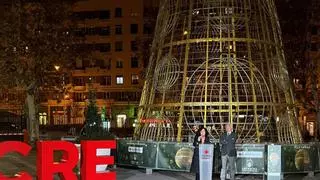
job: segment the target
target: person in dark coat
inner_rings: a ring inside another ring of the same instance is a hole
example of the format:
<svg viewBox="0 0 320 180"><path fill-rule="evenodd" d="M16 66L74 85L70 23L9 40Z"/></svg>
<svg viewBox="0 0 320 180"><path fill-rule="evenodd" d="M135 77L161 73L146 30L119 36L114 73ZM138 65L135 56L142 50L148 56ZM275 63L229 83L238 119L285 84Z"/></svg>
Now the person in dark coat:
<svg viewBox="0 0 320 180"><path fill-rule="evenodd" d="M237 140L237 136L235 132L234 133L232 127L230 124L226 124L225 126L226 132L223 133L220 138L220 147L222 163L222 167L220 177L221 180L226 180L227 164L230 170L230 178L231 180L235 180L235 169L236 151L235 144Z"/></svg>
<svg viewBox="0 0 320 180"><path fill-rule="evenodd" d="M197 131L196 136L195 136L193 144L194 148L194 152L192 160L191 168L191 172L195 173L196 175L196 180L200 180L199 167L199 145L202 144L209 144L210 142L208 135L209 136L208 132L206 128L203 127L198 130L200 131Z"/></svg>

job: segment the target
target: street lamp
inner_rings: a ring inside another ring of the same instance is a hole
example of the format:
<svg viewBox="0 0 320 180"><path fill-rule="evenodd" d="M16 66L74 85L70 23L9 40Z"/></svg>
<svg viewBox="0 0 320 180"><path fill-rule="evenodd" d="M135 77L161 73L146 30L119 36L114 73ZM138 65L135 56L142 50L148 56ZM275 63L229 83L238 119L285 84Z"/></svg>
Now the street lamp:
<svg viewBox="0 0 320 180"><path fill-rule="evenodd" d="M60 67L59 65L54 65L54 68L57 70L55 71L59 71Z"/></svg>

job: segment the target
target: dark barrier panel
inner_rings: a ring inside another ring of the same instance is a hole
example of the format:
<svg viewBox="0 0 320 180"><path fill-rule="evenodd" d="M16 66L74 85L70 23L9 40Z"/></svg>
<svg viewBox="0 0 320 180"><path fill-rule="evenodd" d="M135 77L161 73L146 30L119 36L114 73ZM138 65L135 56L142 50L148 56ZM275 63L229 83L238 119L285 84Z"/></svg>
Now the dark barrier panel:
<svg viewBox="0 0 320 180"><path fill-rule="evenodd" d="M236 168L237 174L262 174L264 173L265 165L265 145L263 144L236 144L237 154L236 164ZM220 148L219 144L216 144L215 147L214 156L215 160L215 165L214 172L218 174L221 170L221 159Z"/></svg>
<svg viewBox="0 0 320 180"><path fill-rule="evenodd" d="M282 145L282 172L285 173L297 173L314 171L314 170L319 162L319 160L317 157L317 151L316 146L309 144L297 144L295 145Z"/></svg>
<svg viewBox="0 0 320 180"><path fill-rule="evenodd" d="M188 143L184 143L166 142L159 142L158 149L157 169L169 170L176 171L189 171L192 162L193 152L193 148L192 144Z"/></svg>
<svg viewBox="0 0 320 180"><path fill-rule="evenodd" d="M142 167L149 168L155 168L156 166L157 147L157 143L155 142L138 141L124 140L118 140L117 143L117 164L120 165L126 165Z"/></svg>
<svg viewBox="0 0 320 180"><path fill-rule="evenodd" d="M237 144L236 149L237 147L237 156L236 165L237 173L240 174L262 174L264 173L265 163L265 145L261 144Z"/></svg>
<svg viewBox="0 0 320 180"><path fill-rule="evenodd" d="M122 139L117 141L117 156L116 160L118 165L127 165L145 168L158 169L176 171L184 171L189 172L193 154L193 147L191 143L158 142L135 141ZM295 145L281 145L281 169L282 173L300 173L305 172L320 171L320 163L319 159L320 155L320 144L297 144ZM264 174L265 171L268 164L266 144L236 144L237 154L236 166L237 174ZM221 169L221 157L219 144L214 144L214 156L213 173L219 173ZM275 162L275 156L271 156L270 162Z"/></svg>

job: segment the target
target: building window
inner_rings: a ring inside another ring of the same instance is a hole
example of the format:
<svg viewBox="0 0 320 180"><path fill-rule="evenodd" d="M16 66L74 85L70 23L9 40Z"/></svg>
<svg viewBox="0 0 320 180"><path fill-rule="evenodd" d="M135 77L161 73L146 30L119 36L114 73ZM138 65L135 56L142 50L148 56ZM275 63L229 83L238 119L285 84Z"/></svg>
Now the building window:
<svg viewBox="0 0 320 180"><path fill-rule="evenodd" d="M137 34L138 32L138 24L131 24L131 27L130 28L131 34Z"/></svg>
<svg viewBox="0 0 320 180"><path fill-rule="evenodd" d="M115 17L122 17L122 8L115 8Z"/></svg>
<svg viewBox="0 0 320 180"><path fill-rule="evenodd" d="M152 25L150 24L144 24L143 31L144 34L152 34L153 30Z"/></svg>
<svg viewBox="0 0 320 180"><path fill-rule="evenodd" d="M138 51L138 46L137 41L131 41L131 51Z"/></svg>
<svg viewBox="0 0 320 180"><path fill-rule="evenodd" d="M311 51L317 51L319 49L317 47L317 43L311 43Z"/></svg>
<svg viewBox="0 0 320 180"><path fill-rule="evenodd" d="M78 37L84 37L85 35L85 29L83 28L76 28L78 29L74 29L74 35Z"/></svg>
<svg viewBox="0 0 320 180"><path fill-rule="evenodd" d="M310 136L314 136L314 131L315 127L314 122L307 122L307 127L306 128Z"/></svg>
<svg viewBox="0 0 320 180"><path fill-rule="evenodd" d="M99 29L99 35L103 36L107 36L110 35L110 26L106 26L108 27L103 27Z"/></svg>
<svg viewBox="0 0 320 180"><path fill-rule="evenodd" d="M111 84L111 76L102 76L100 79L101 83L100 81L100 85L106 86L110 86Z"/></svg>
<svg viewBox="0 0 320 180"><path fill-rule="evenodd" d="M105 92L96 92L96 99L106 99L105 96Z"/></svg>
<svg viewBox="0 0 320 180"><path fill-rule="evenodd" d="M117 35L121 35L122 33L122 25L115 25L115 34Z"/></svg>
<svg viewBox="0 0 320 180"><path fill-rule="evenodd" d="M111 76L105 76L106 85L109 86L111 85Z"/></svg>
<svg viewBox="0 0 320 180"><path fill-rule="evenodd" d="M52 111L51 115L52 115L53 124L55 125L60 124L58 125L67 124L69 123L68 120L68 114L64 112L68 111L68 109L63 107L52 107Z"/></svg>
<svg viewBox="0 0 320 180"><path fill-rule="evenodd" d="M96 35L97 33L96 32L96 28L91 27L93 28L88 28L87 31L86 35Z"/></svg>
<svg viewBox="0 0 320 180"><path fill-rule="evenodd" d="M131 79L131 83L134 84L139 84L139 76L136 74L132 74Z"/></svg>
<svg viewBox="0 0 320 180"><path fill-rule="evenodd" d="M116 84L118 85L122 85L124 83L124 79L122 75L120 76L116 76Z"/></svg>
<svg viewBox="0 0 320 180"><path fill-rule="evenodd" d="M95 64L96 66L101 68L102 69L106 68L105 67L105 64L103 59L97 59Z"/></svg>
<svg viewBox="0 0 320 180"><path fill-rule="evenodd" d="M73 17L78 20L93 19L98 19L96 18L103 19L110 19L110 11L108 10L103 10L101 11L91 11L75 12L73 13Z"/></svg>
<svg viewBox="0 0 320 180"><path fill-rule="evenodd" d="M110 70L111 68L111 58L108 58L106 61L106 69Z"/></svg>
<svg viewBox="0 0 320 180"><path fill-rule="evenodd" d="M77 102L81 102L85 100L86 99L86 95L83 93L74 93L73 98L74 101Z"/></svg>
<svg viewBox="0 0 320 180"><path fill-rule="evenodd" d="M99 76L100 84L100 85L105 86L106 84L106 77L105 76L101 76L100 78Z"/></svg>
<svg viewBox="0 0 320 180"><path fill-rule="evenodd" d="M123 42L122 41L118 41L116 42L115 43L115 51L118 52L123 50Z"/></svg>
<svg viewBox="0 0 320 180"><path fill-rule="evenodd" d="M117 60L116 64L116 68L123 68L123 61L121 60Z"/></svg>
<svg viewBox="0 0 320 180"><path fill-rule="evenodd" d="M99 13L98 11L86 11L84 12L83 12L85 19L96 19L98 17Z"/></svg>
<svg viewBox="0 0 320 180"><path fill-rule="evenodd" d="M83 77L74 77L73 80L73 85L76 86L84 86L85 85L85 81L84 81Z"/></svg>
<svg viewBox="0 0 320 180"><path fill-rule="evenodd" d="M317 35L318 34L318 30L317 26L312 26L311 29L311 34L313 35Z"/></svg>
<svg viewBox="0 0 320 180"><path fill-rule="evenodd" d="M126 115L117 115L117 128L123 128L125 126L126 120Z"/></svg>
<svg viewBox="0 0 320 180"><path fill-rule="evenodd" d="M109 43L100 43L102 44L97 44L96 46L96 50L100 51L101 52L110 52L111 50L111 44Z"/></svg>
<svg viewBox="0 0 320 180"><path fill-rule="evenodd" d="M136 17L140 14L136 13L133 13L133 11L130 15L132 16L130 17Z"/></svg>
<svg viewBox="0 0 320 180"><path fill-rule="evenodd" d="M43 113L39 113L39 121L40 125L47 125L48 124L47 117L47 113L45 112Z"/></svg>
<svg viewBox="0 0 320 180"><path fill-rule="evenodd" d="M108 10L103 10L105 11L100 11L100 15L99 18L102 19L110 19L110 11Z"/></svg>
<svg viewBox="0 0 320 180"><path fill-rule="evenodd" d="M131 68L138 68L139 66L139 64L138 57L134 56L132 57L131 58Z"/></svg>
<svg viewBox="0 0 320 180"><path fill-rule="evenodd" d="M85 67L83 68L90 67L90 61L88 60L83 60L83 67Z"/></svg>

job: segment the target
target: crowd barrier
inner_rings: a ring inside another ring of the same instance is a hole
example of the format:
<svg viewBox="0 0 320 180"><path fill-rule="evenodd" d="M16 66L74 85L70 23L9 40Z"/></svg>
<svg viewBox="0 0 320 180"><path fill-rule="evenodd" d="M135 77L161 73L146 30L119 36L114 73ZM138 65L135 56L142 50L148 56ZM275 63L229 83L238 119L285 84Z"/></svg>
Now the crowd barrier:
<svg viewBox="0 0 320 180"><path fill-rule="evenodd" d="M250 174L263 175L269 172L273 172L281 171L282 174L293 173L297 173L320 172L320 144L286 144L282 145L264 144L237 144L236 147L237 151L236 168L237 174ZM134 166L141 168L160 170L181 171L189 172L192 160L194 146L190 143L164 142L125 140L127 139L119 139L117 142L117 154L116 161L117 165ZM213 171L215 173L219 173L221 168L221 161L220 148L217 142L214 146Z"/></svg>

